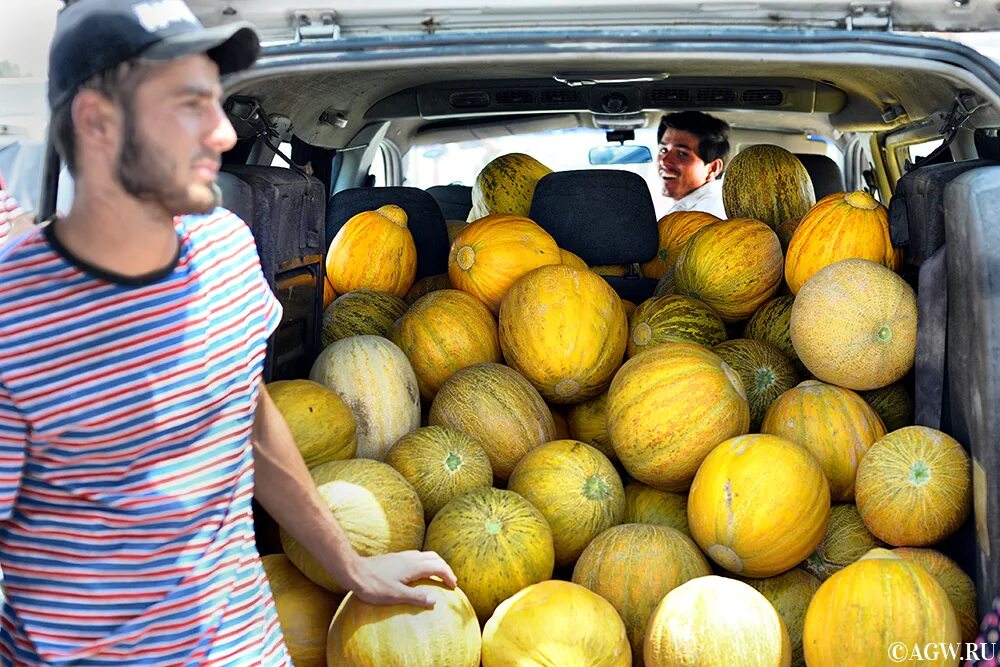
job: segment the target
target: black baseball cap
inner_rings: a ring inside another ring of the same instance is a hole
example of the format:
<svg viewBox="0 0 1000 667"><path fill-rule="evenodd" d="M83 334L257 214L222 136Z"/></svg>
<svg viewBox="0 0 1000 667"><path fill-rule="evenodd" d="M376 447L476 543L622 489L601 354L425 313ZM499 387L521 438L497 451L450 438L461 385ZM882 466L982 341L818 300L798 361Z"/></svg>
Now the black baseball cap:
<svg viewBox="0 0 1000 667"><path fill-rule="evenodd" d="M260 52L259 40L251 24L242 21L205 29L183 0L76 0L64 8L58 15L49 58L48 98L50 109L55 110L72 99L82 84L95 75L135 58L166 61L203 52L217 63L222 75L249 68Z"/></svg>

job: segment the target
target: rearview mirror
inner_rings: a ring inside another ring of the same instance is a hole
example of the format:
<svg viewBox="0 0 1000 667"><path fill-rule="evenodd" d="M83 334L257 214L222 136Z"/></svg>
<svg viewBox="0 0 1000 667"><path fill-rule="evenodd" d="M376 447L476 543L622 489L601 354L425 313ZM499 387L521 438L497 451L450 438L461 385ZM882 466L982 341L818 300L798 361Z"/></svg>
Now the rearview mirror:
<svg viewBox="0 0 1000 667"><path fill-rule="evenodd" d="M606 165L647 163L652 161L651 151L648 146L634 145L616 145L612 146L600 146L589 149L589 162L593 165Z"/></svg>

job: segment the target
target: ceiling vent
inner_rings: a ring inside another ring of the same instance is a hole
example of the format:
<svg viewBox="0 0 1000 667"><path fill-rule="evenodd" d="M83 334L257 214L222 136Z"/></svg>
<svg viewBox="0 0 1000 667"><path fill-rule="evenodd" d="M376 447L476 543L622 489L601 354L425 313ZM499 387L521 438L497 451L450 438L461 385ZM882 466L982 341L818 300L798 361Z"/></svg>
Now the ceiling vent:
<svg viewBox="0 0 1000 667"><path fill-rule="evenodd" d="M777 89L750 89L742 92L741 99L743 103L762 106L780 106L783 102L783 94L781 90Z"/></svg>
<svg viewBox="0 0 1000 667"><path fill-rule="evenodd" d="M705 88L697 90L696 95L696 102L700 104L724 104L736 102L736 94L734 90L727 88Z"/></svg>
<svg viewBox="0 0 1000 667"><path fill-rule="evenodd" d="M653 103L681 103L688 102L690 98L689 90L682 88L653 88L650 92L650 101Z"/></svg>
<svg viewBox="0 0 1000 667"><path fill-rule="evenodd" d="M539 92L539 98L541 106L558 107L563 107L576 105L580 103L581 97L580 90L547 90Z"/></svg>
<svg viewBox="0 0 1000 667"><path fill-rule="evenodd" d="M533 105L535 101L534 96L534 92L530 90L502 90L495 93L495 100L497 104L508 105Z"/></svg>
<svg viewBox="0 0 1000 667"><path fill-rule="evenodd" d="M452 93L449 97L449 103L452 108L457 109L475 109L488 107L491 103L490 95L484 91L464 91Z"/></svg>

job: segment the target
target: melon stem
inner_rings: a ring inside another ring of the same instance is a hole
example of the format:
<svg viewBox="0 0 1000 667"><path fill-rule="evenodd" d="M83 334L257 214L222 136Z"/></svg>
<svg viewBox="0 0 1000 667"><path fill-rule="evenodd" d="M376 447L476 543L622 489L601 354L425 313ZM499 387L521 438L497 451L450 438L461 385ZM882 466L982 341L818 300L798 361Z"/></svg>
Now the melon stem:
<svg viewBox="0 0 1000 667"><path fill-rule="evenodd" d="M606 481L599 475L593 475L584 482L583 489L583 495L588 499L598 501L607 499L610 495L610 488Z"/></svg>

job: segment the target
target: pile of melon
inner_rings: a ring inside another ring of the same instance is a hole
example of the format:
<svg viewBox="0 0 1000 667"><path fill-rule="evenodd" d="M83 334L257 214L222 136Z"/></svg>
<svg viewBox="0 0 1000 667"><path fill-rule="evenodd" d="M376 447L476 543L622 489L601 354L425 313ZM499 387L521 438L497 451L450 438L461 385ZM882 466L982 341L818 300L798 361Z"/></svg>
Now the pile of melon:
<svg viewBox="0 0 1000 667"><path fill-rule="evenodd" d="M414 549L436 550L455 572L460 586L452 592L433 580L419 583L435 596L435 609L369 606L345 592L284 530L280 582L272 582L287 643L297 666L707 665L837 667L885 662L893 641L912 646L973 640L976 634L976 597L970 577L936 547L971 514L971 460L959 443L943 432L913 424L908 375L914 363L917 309L914 291L902 276L899 252L890 245L885 207L864 192L836 193L815 203L806 171L793 155L775 146L754 146L733 159L723 186L728 220L697 213L669 214L659 221L661 251L642 268L661 280L657 295L638 305L623 302L605 280L525 215L536 180L549 171L526 155L505 156L487 166L476 188L477 219L454 227L447 274L414 282L416 252L404 210L391 205L353 217L333 239L327 259L329 302L324 319L324 348L307 378L270 385L324 500L363 556Z"/></svg>

